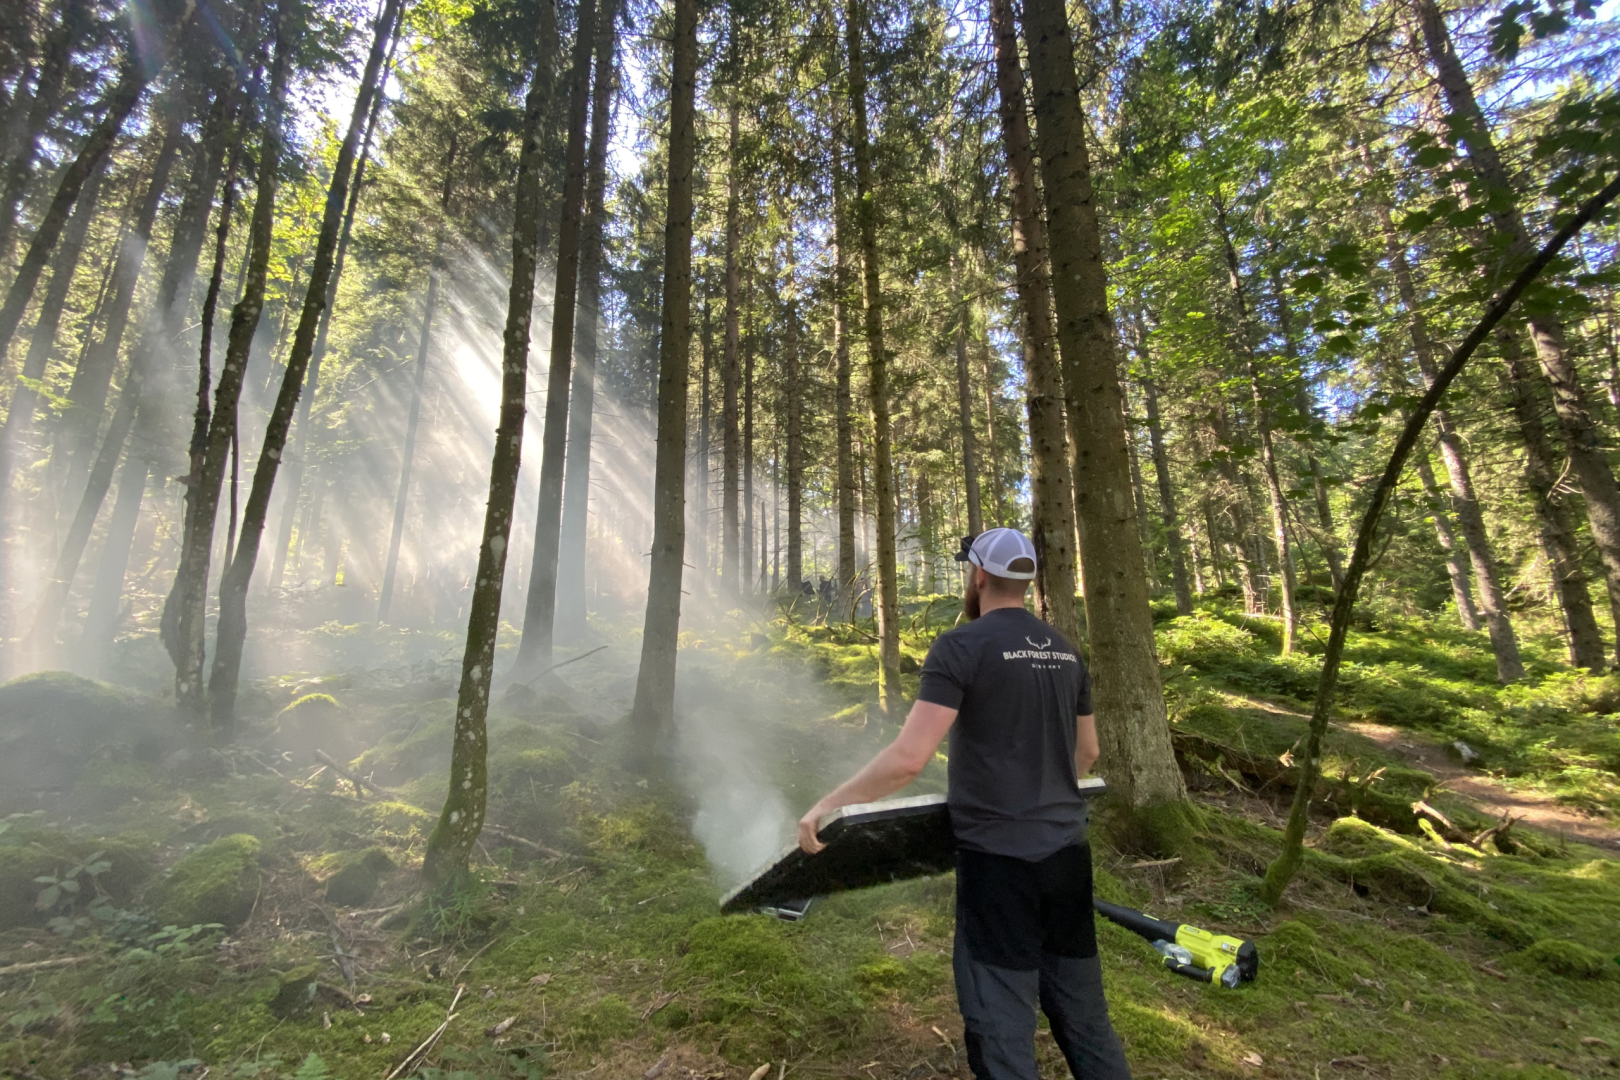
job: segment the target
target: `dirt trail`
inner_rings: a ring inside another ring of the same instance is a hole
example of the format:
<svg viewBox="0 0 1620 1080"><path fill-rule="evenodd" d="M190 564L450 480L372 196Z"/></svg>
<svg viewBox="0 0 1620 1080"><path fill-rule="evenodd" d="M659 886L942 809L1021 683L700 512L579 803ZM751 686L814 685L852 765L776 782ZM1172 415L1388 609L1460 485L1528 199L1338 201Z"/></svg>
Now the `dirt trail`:
<svg viewBox="0 0 1620 1080"><path fill-rule="evenodd" d="M1510 789L1500 782L1465 767L1454 760L1448 746L1410 731L1364 720L1334 725L1374 741L1393 755L1435 775L1448 789L1473 801L1482 812L1498 817L1508 812L1524 824L1556 836L1563 836L1620 852L1620 828L1611 820L1590 815L1558 803L1552 796L1540 792Z"/></svg>
<svg viewBox="0 0 1620 1080"><path fill-rule="evenodd" d="M1446 743L1408 730L1369 721L1335 723L1331 726L1367 738L1392 755L1435 775L1447 789L1473 801L1482 812L1499 818L1507 812L1527 826L1557 837L1566 837L1614 851L1620 851L1620 823L1559 804L1552 796L1535 791L1513 790L1496 780L1457 763ZM1239 695L1229 695L1242 705L1308 723L1308 715L1273 702Z"/></svg>

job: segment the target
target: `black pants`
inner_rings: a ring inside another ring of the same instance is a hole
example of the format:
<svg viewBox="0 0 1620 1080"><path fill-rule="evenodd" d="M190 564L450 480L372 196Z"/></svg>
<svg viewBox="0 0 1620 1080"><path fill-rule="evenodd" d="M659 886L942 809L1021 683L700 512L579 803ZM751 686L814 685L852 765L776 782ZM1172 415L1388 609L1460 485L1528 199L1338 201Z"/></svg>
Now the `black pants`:
<svg viewBox="0 0 1620 1080"><path fill-rule="evenodd" d="M1130 1072L1119 1040L1109 1021L1095 938L1090 844L1079 844L1064 849L1038 863L959 849L957 856L957 909L953 965L970 1069L977 1080L1038 1080L1034 1044L1038 1007L1048 1018L1052 1033L1076 1080L1129 1080Z"/></svg>

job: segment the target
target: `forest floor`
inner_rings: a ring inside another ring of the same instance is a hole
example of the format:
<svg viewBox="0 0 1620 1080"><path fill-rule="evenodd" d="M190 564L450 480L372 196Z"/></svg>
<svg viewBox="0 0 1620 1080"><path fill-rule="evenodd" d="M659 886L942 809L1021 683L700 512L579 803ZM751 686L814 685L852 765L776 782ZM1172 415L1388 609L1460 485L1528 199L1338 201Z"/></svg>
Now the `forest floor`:
<svg viewBox="0 0 1620 1080"><path fill-rule="evenodd" d="M782 621L683 636L682 717L661 779L623 769L635 647L629 637L528 687L508 688L491 711L490 816L475 871L453 891L424 896L415 869L444 788L454 685L440 671L383 680L347 672L259 682L234 748L199 753L173 741L105 740L36 800L0 822L0 1068L26 1080L97 1076L471 1080L475 1077L726 1078L966 1076L949 969L953 890L949 877L909 882L820 901L802 922L717 914L720 893L783 840L796 813L883 742L890 730L868 717L875 671L868 633ZM1620 801L1620 682L1562 668L1551 644L1527 643L1530 677L1499 688L1482 637L1392 616L1353 634L1306 866L1276 911L1254 893L1291 795L1283 759L1302 730L1319 660L1311 650L1278 656L1274 624L1215 607L1157 624L1177 747L1203 822L1199 846L1170 863L1109 847L1105 807L1094 842L1101 895L1258 942L1259 980L1229 993L1171 976L1139 938L1099 925L1113 1015L1137 1076L1542 1078L1620 1076L1620 867L1612 844ZM155 714L150 701L47 674L0 686L0 735L43 701L140 728ZM914 662L948 621L948 604L914 606L904 650ZM1038 1037L1043 1076L1067 1075L1049 1035ZM358 792L317 750L367 782ZM942 790L940 761L918 783ZM1447 756L1461 740L1475 761Z"/></svg>

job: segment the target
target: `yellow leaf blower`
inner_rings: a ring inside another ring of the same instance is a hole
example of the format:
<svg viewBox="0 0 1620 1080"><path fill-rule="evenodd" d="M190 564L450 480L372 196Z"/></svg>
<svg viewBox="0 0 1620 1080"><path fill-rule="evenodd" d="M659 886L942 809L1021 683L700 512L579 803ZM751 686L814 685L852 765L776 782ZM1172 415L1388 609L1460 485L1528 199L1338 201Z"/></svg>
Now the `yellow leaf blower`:
<svg viewBox="0 0 1620 1080"><path fill-rule="evenodd" d="M1146 939L1162 954L1164 964L1169 970L1197 981L1234 989L1244 982L1253 982L1258 973L1259 957L1253 942L1235 937L1215 934L1193 926L1159 920L1130 908L1094 899L1094 909L1110 921Z"/></svg>

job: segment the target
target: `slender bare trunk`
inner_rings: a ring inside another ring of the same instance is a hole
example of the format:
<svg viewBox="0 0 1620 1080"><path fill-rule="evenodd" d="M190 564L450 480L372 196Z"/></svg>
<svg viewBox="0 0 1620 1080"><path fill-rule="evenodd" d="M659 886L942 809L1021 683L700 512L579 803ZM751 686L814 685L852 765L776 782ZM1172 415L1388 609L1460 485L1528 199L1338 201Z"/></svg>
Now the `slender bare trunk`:
<svg viewBox="0 0 1620 1080"><path fill-rule="evenodd" d="M844 597L852 592L857 574L855 531L856 515L852 374L850 350L849 273L849 241L844 189L843 123L836 123L831 155L831 167L833 195L833 337L835 396L834 401L836 449L837 581L839 596Z"/></svg>
<svg viewBox="0 0 1620 1080"><path fill-rule="evenodd" d="M40 276L61 234L71 210L88 176L106 154L145 90L149 77L145 66L132 58L126 61L117 81L106 97L102 118L87 137L73 161L63 172L52 200L34 235L0 306L0 356L6 353Z"/></svg>
<svg viewBox="0 0 1620 1080"><path fill-rule="evenodd" d="M21 78L18 83L19 96L27 95L26 101L15 101L10 104L25 119L12 153L0 168L0 264L9 263L20 223L18 219L20 204L33 176L41 138L63 102L73 52L85 37L93 22L93 6L85 0L69 0L61 5L58 21L46 37L37 76L31 87Z"/></svg>
<svg viewBox="0 0 1620 1080"><path fill-rule="evenodd" d="M642 742L642 754L649 756L655 749L652 743L672 726L685 540L685 494L683 485L686 439L690 341L690 306L692 283L693 176L695 145L695 89L698 65L696 0L675 0L669 111L669 139L663 301L662 306L653 517L654 527L641 655L631 721Z"/></svg>
<svg viewBox="0 0 1620 1080"><path fill-rule="evenodd" d="M1553 590L1562 611L1570 642L1571 665L1601 670L1604 665L1603 639L1593 613L1589 580L1567 504L1559 492L1561 473L1554 448L1544 423L1542 406L1534 391L1541 379L1524 356L1517 332L1511 326L1499 326L1494 335L1500 357L1504 361L1503 379L1525 449L1524 472L1545 544L1552 554L1550 572ZM1620 625L1620 611L1616 612L1616 625Z"/></svg>
<svg viewBox="0 0 1620 1080"><path fill-rule="evenodd" d="M236 696L247 629L246 604L248 589L255 568L274 484L315 344L316 333L328 298L328 287L356 155L373 96L378 92L384 53L403 0L389 0L380 15L347 132L334 165L302 309L277 398L268 419L243 516L241 533L220 584L217 641L208 690L211 717L217 730L226 731L234 725Z"/></svg>
<svg viewBox="0 0 1620 1080"><path fill-rule="evenodd" d="M394 505L389 542L385 557L384 572L379 596L377 622L388 622L395 586L398 560L404 529L425 378L430 353L431 331L437 304L442 269L440 255L436 251L430 270L412 382L412 392L402 446L400 474Z"/></svg>
<svg viewBox="0 0 1620 1080"><path fill-rule="evenodd" d="M980 337L978 344L983 377L987 419L988 460L990 485L990 498L994 514L994 523L1004 523L1008 517L1003 471L999 398L992 362L990 344L987 335Z"/></svg>
<svg viewBox="0 0 1620 1080"><path fill-rule="evenodd" d="M223 170L228 125L234 105L234 85L228 84L214 98L207 115L177 217L163 274L142 330L135 360L163 387L179 370L170 361L170 354L184 334L192 290L214 198ZM118 482L118 495L102 551L75 667L83 673L105 678L111 667L110 651L121 621L123 585L148 477L156 461L157 448L163 441L161 417L165 407L164 395L148 392L139 404L132 438Z"/></svg>
<svg viewBox="0 0 1620 1080"><path fill-rule="evenodd" d="M1109 721L1100 727L1102 766L1116 805L1126 808L1127 834L1145 847L1165 849L1183 844L1188 823L1185 788L1173 753L1156 657L1143 563L1133 518L1114 332L1107 306L1106 280L1069 27L1063 0L1025 0L1024 15L1047 212L1054 301L1072 431L1084 442L1077 456L1082 468L1077 477L1087 620L1095 681L1095 710Z"/></svg>
<svg viewBox="0 0 1620 1080"><path fill-rule="evenodd" d="M503 343L501 407L491 462L489 495L470 601L445 804L424 851L423 876L430 882L441 883L464 871L483 825L487 801L487 745L486 722L506 563L521 459L531 318L540 241L540 184L543 123L550 104L551 62L557 48L556 12L549 0L541 0L538 55L526 97L519 168L513 195L512 270Z"/></svg>
<svg viewBox="0 0 1620 1080"><path fill-rule="evenodd" d="M864 59L865 7L860 0L846 0L846 41L856 187L856 209L862 254L865 302L865 330L868 352L868 386L872 425L871 443L874 496L876 503L876 603L879 643L879 707L892 722L902 720L903 704L900 682L899 621L894 490L890 427L889 360L884 341L883 308L875 197L872 188L872 151L868 133L867 82Z"/></svg>
<svg viewBox="0 0 1620 1080"><path fill-rule="evenodd" d="M1007 159L1016 282L1020 305L1031 462L1031 537L1037 552L1036 598L1039 615L1073 643L1081 640L1076 602L1073 488L1067 441L1063 381L1054 338L1051 285L1047 264L1047 237L1038 202L1033 147L1028 123L1025 83L1018 53L1016 25L1011 0L992 0L991 11L1003 149Z"/></svg>
<svg viewBox="0 0 1620 1080"><path fill-rule="evenodd" d="M799 313L797 301L797 270L791 211L786 216L786 293L784 343L784 387L786 418L786 489L787 501L786 582L796 602L803 585L803 538L802 534L804 467L803 422L803 393L801 369Z"/></svg>
<svg viewBox="0 0 1620 1080"><path fill-rule="evenodd" d="M738 100L739 88L732 87L728 96L728 157L725 250L725 332L722 368L723 405L722 410L722 549L721 568L722 588L728 597L739 591L740 537L738 496L739 442L739 360L740 330L738 250L740 243L740 121ZM735 28L733 24L733 48L735 52Z"/></svg>
<svg viewBox="0 0 1620 1080"><path fill-rule="evenodd" d="M586 166L585 220L582 227L574 366L569 406L567 454L559 548L557 625L563 634L579 634L586 628L586 551L596 375L604 237L606 181L606 156L615 80L616 0L605 0L597 14L596 55L593 72L591 134Z"/></svg>
<svg viewBox="0 0 1620 1080"><path fill-rule="evenodd" d="M1552 400L1563 434L1572 472L1584 496L1591 531L1605 571L1611 606L1620 611L1620 493L1572 354L1566 345L1562 320L1545 309L1537 309L1526 318L1539 362L1552 388ZM1491 127L1479 106L1467 74L1453 48L1448 31L1435 0L1413 0L1419 24L1449 110L1461 121L1468 160L1490 192L1484 204L1498 234L1507 239L1507 256L1517 264L1526 263L1536 252L1520 211L1517 194L1495 144ZM1620 638L1617 634L1615 658L1620 663Z"/></svg>
<svg viewBox="0 0 1620 1080"><path fill-rule="evenodd" d="M286 474L282 484L281 511L269 582L271 590L282 586L307 463L312 409L327 348L328 335L356 212L363 186L376 124L386 101L383 92L403 28L403 20L398 21L372 104L348 196L326 299L308 368L305 387L298 402L295 450L284 463Z"/></svg>
<svg viewBox="0 0 1620 1080"><path fill-rule="evenodd" d="M1461 624L1467 631L1478 631L1481 627L1480 617L1474 602L1471 585L1461 548L1456 539L1449 498L1443 496L1437 485L1427 450L1417 454L1415 460L1417 471L1429 502L1438 542L1444 554L1450 581Z"/></svg>
<svg viewBox="0 0 1620 1080"><path fill-rule="evenodd" d="M751 331L744 343L742 421L742 497L744 510L742 560L743 578L752 578L754 543L755 501L753 496L755 459L754 445L755 351L752 329L754 324L751 316ZM744 585L747 592L755 591L751 581L745 581ZM763 528L763 509L758 520ZM760 549L763 554L764 545L762 540Z"/></svg>
<svg viewBox="0 0 1620 1080"><path fill-rule="evenodd" d="M1262 383L1255 343L1257 333L1241 274L1241 269L1228 224L1225 203L1218 197L1212 200L1228 273L1228 284L1236 311L1237 324L1235 340L1246 370L1254 411L1254 419L1271 514L1273 535L1280 571L1278 580L1282 617L1281 653L1286 656L1293 651L1297 630L1297 616L1294 603L1295 575L1286 521L1286 508L1273 441L1270 408Z"/></svg>
<svg viewBox="0 0 1620 1080"><path fill-rule="evenodd" d="M293 31L285 14L279 16L258 156L257 191L250 226L242 296L232 309L225 356L206 418L206 436L199 447L194 435L191 471L187 478L186 517L179 564L163 616L164 627L173 626L168 649L176 665L175 698L182 711L200 723L207 708L203 677L206 598L215 527L226 463L236 434L237 410L251 346L262 314L273 235L276 176L283 147L283 119ZM220 292L226 241L229 229L233 177L227 181L219 220L214 275L204 307L204 331L200 348L198 421L202 421L208 388L212 320Z"/></svg>
<svg viewBox="0 0 1620 1080"><path fill-rule="evenodd" d="M525 621L514 670L528 674L550 665L555 627L558 562L567 440L567 429L578 289L581 226L586 177L585 156L595 21L595 0L579 0L572 64L562 196L554 286L546 402L544 411L537 515L525 610Z"/></svg>
<svg viewBox="0 0 1620 1080"><path fill-rule="evenodd" d="M1156 382L1138 326L1145 372L1142 381L1151 450L1163 524L1172 565L1173 585L1178 615L1192 615L1193 601L1188 579L1185 550L1164 437Z"/></svg>
<svg viewBox="0 0 1620 1080"><path fill-rule="evenodd" d="M129 321L161 198L167 190L169 175L180 145L181 127L177 120L170 119L148 176L148 182L131 229L125 235L116 257L111 298L108 302L102 338L89 346L71 381L67 397L72 403L63 416L63 427L53 455L53 473L66 476L62 488L70 500L81 493L95 453L109 391Z"/></svg>
<svg viewBox="0 0 1620 1080"><path fill-rule="evenodd" d="M962 294L956 256L952 255L952 287L957 309L957 322L954 337L957 383L958 412L964 477L964 490L968 533L976 535L984 530L978 456L972 409L972 393L967 344L971 307Z"/></svg>
<svg viewBox="0 0 1620 1080"><path fill-rule="evenodd" d="M1478 606L1490 638L1500 681L1505 683L1524 678L1525 671L1490 546L1482 512L1474 487L1462 440L1448 411L1437 407L1434 416L1442 456L1450 482L1450 503L1459 525L1478 589ZM1434 348L1420 304L1405 248L1398 240L1389 208L1381 202L1376 207L1401 302L1406 311L1413 351L1426 387L1432 384L1439 371ZM1602 650L1599 642L1596 662L1602 664Z"/></svg>
<svg viewBox="0 0 1620 1080"><path fill-rule="evenodd" d="M86 181L70 220L63 233L53 264L51 280L42 301L19 378L14 386L4 428L0 433L0 506L10 506L9 492L12 467L33 429L38 400L37 385L44 375L59 331L71 284L82 254L89 225L94 216L107 159L103 157Z"/></svg>

